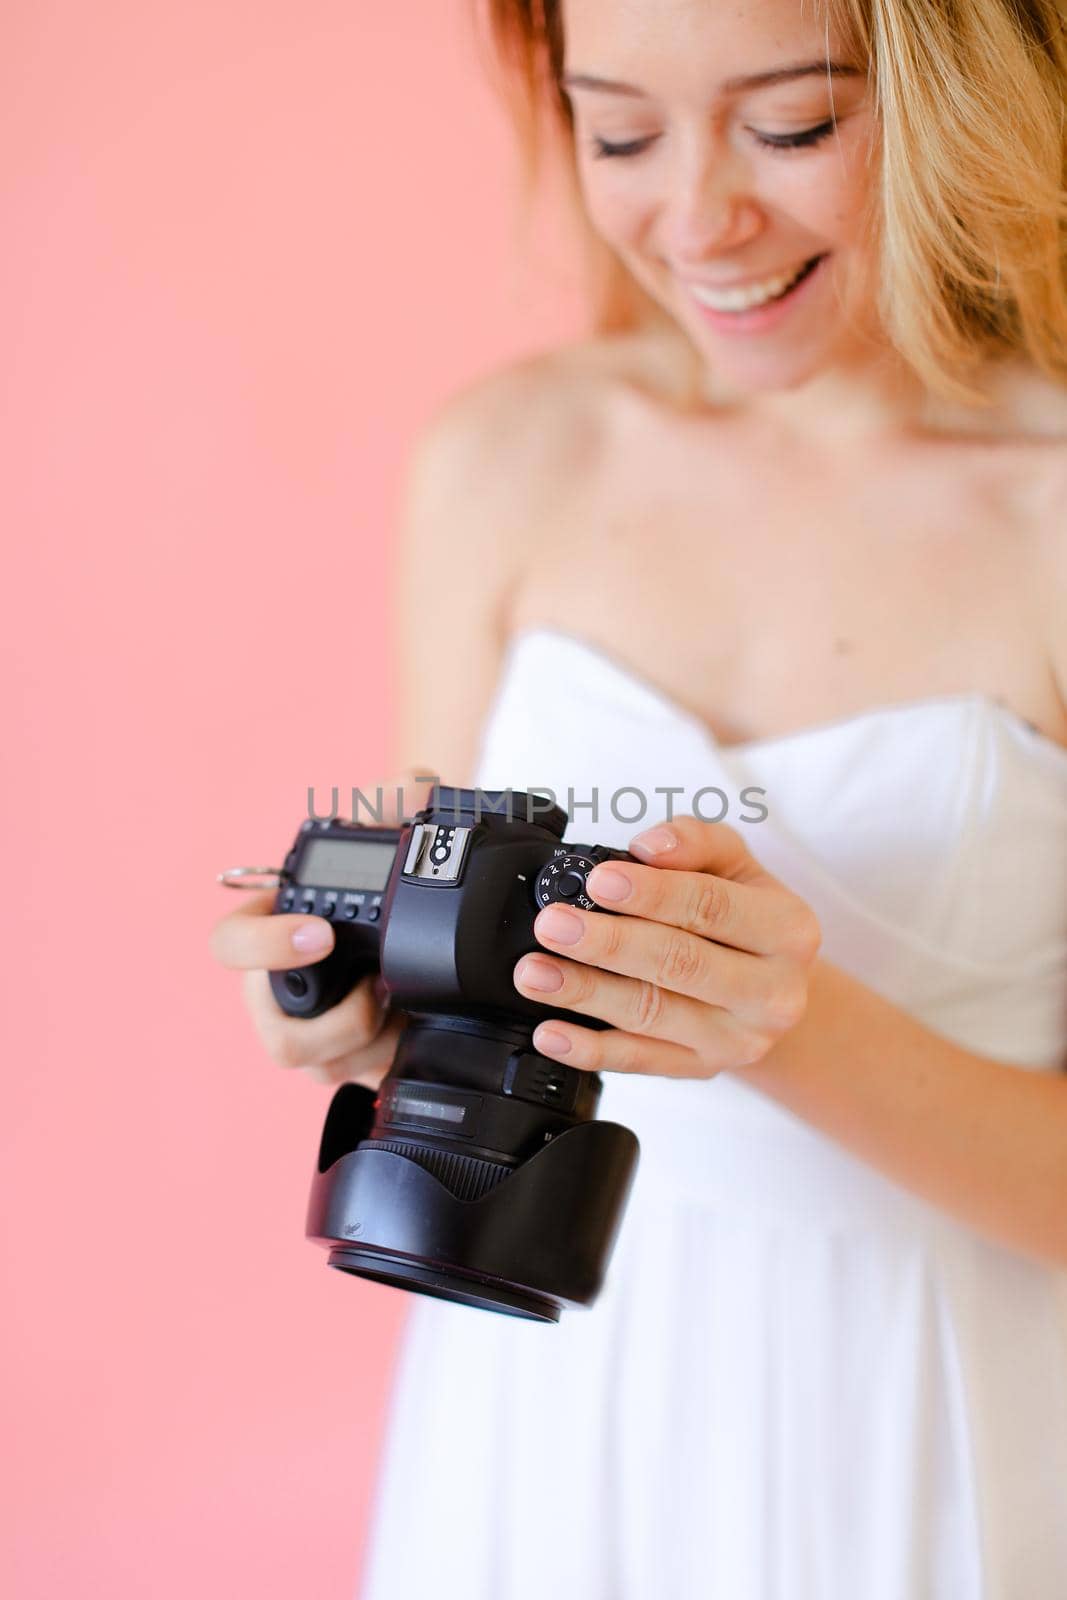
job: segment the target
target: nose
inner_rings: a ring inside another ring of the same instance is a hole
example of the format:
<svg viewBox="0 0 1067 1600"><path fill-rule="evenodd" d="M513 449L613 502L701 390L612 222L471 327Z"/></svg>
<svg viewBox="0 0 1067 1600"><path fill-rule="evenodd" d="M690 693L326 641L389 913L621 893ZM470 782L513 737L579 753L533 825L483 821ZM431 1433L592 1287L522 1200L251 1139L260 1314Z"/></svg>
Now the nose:
<svg viewBox="0 0 1067 1600"><path fill-rule="evenodd" d="M695 265L712 256L739 248L754 239L765 225L764 211L747 186L745 164L718 148L709 147L688 152L679 160L666 205L664 246L668 259L680 266Z"/></svg>

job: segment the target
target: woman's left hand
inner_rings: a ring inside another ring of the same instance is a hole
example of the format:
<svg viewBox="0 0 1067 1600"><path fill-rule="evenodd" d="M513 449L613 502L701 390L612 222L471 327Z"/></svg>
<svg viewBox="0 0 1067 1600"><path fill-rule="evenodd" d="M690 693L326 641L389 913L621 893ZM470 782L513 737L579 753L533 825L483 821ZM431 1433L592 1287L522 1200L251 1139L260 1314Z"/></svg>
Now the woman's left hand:
<svg viewBox="0 0 1067 1600"><path fill-rule="evenodd" d="M598 1030L553 1019L537 1026L532 1039L538 1051L578 1068L679 1077L711 1077L722 1070L755 1064L801 1019L807 1007L809 977L821 943L821 929L810 907L760 866L735 828L682 814L637 836L627 848L655 865L614 861L596 866L587 879L589 898L620 916L556 905L541 910L533 924L537 940L554 955L528 954L515 965L515 986L530 999L606 1021L612 1028Z"/></svg>

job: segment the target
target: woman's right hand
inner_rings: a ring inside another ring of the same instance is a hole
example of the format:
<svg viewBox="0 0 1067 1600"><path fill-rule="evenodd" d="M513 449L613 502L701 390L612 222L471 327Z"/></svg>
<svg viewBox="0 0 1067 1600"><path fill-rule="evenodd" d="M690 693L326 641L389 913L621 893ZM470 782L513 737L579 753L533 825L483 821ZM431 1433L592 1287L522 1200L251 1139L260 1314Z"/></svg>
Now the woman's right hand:
<svg viewBox="0 0 1067 1600"><path fill-rule="evenodd" d="M372 975L364 976L340 1004L314 1018L291 1018L277 1005L270 987L269 971L294 969L322 960L334 946L334 930L327 919L299 914L271 914L277 890L242 892L242 903L216 923L210 937L211 954L225 967L243 972L243 997L263 1045L277 1065L302 1070L318 1082L334 1085L351 1081L376 1090L392 1064L399 1038L407 1022L406 1014L390 1012ZM428 801L429 784L414 784L415 768L383 785L383 825L397 825L402 819L396 807L396 789L402 788L403 811L409 816ZM294 944L294 936L305 940L313 935L323 941L313 949Z"/></svg>

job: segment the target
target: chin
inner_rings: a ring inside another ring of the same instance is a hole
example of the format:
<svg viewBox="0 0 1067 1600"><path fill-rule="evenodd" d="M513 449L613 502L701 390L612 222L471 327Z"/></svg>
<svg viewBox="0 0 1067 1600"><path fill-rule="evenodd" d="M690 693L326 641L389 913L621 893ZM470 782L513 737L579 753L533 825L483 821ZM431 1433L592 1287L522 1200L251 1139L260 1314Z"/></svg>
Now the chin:
<svg viewBox="0 0 1067 1600"><path fill-rule="evenodd" d="M694 336L692 330L686 329L688 334L709 375L717 385L739 396L797 390L818 377L834 364L830 350L795 352L769 350L740 352L724 348L715 341Z"/></svg>

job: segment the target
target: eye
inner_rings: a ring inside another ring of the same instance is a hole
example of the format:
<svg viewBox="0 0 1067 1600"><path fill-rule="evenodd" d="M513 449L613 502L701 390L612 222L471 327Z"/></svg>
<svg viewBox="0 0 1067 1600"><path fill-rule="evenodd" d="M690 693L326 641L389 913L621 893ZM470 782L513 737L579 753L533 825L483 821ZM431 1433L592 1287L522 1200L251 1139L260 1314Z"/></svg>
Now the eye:
<svg viewBox="0 0 1067 1600"><path fill-rule="evenodd" d="M749 129L757 141L766 148L778 150L788 150L814 146L835 131L836 123L832 118L813 127L795 133L778 135L762 133L755 129ZM635 157L654 144L658 134L621 142L612 142L595 135L590 141L594 159Z"/></svg>
<svg viewBox="0 0 1067 1600"><path fill-rule="evenodd" d="M790 134L774 135L761 133L755 129L748 129L760 144L771 149L792 149L815 145L834 131L836 123L832 118L814 127Z"/></svg>
<svg viewBox="0 0 1067 1600"><path fill-rule="evenodd" d="M650 146L657 136L654 135L622 142L613 143L596 136L591 137L590 145L595 159L635 156Z"/></svg>

